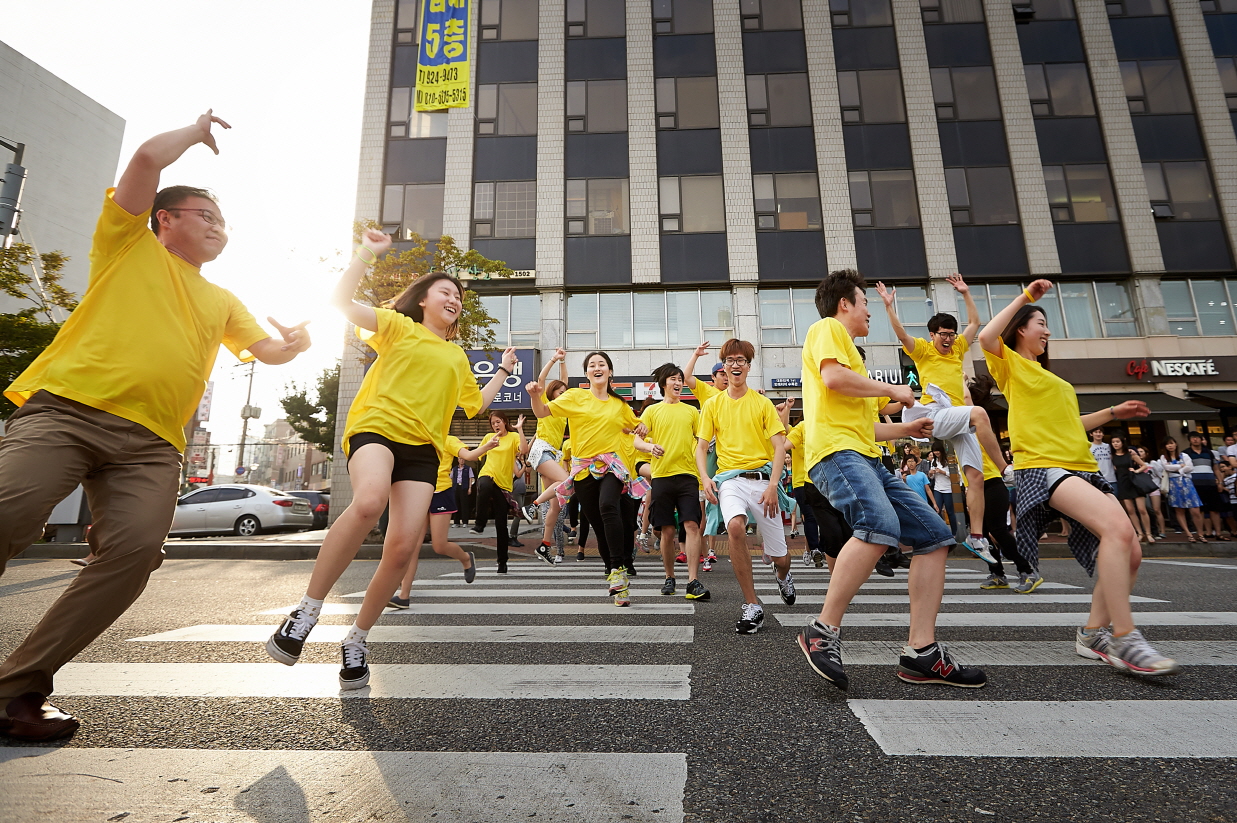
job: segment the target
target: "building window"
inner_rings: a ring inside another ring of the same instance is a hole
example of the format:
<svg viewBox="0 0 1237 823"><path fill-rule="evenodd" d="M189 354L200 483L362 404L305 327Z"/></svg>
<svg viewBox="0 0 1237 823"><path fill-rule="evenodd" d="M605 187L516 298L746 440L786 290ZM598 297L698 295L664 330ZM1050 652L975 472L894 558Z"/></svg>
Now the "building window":
<svg viewBox="0 0 1237 823"><path fill-rule="evenodd" d="M567 131L582 133L627 132L627 111L626 80L592 80L567 82L566 99Z"/></svg>
<svg viewBox="0 0 1237 823"><path fill-rule="evenodd" d="M1008 167L945 168L945 175L952 222L955 225L1002 225L1018 223L1018 214L1011 175Z"/></svg>
<svg viewBox="0 0 1237 823"><path fill-rule="evenodd" d="M473 237L534 237L536 232L536 181L517 181L513 182L484 182L475 184Z"/></svg>
<svg viewBox="0 0 1237 823"><path fill-rule="evenodd" d="M926 287L899 283L894 291L895 306L900 320L910 336L928 338L927 321L934 312L929 309ZM874 289L870 289L868 295L870 303L871 317L869 323L869 334L865 337L856 339L857 344L898 343L880 299ZM973 293L977 287L971 285Z"/></svg>
<svg viewBox="0 0 1237 823"><path fill-rule="evenodd" d="M838 73L840 99L843 123L876 123L905 122L905 107L899 72L897 69L862 71L844 71Z"/></svg>
<svg viewBox="0 0 1237 823"><path fill-rule="evenodd" d="M803 28L800 4L799 0L740 0L740 9L742 20L742 26L745 31L772 30L797 30Z"/></svg>
<svg viewBox="0 0 1237 823"><path fill-rule="evenodd" d="M1073 0L1030 0L1029 4L1034 12L1034 20L1046 20L1075 19Z"/></svg>
<svg viewBox="0 0 1237 823"><path fill-rule="evenodd" d="M920 0L921 12L924 23L951 23L980 22L984 21L982 0Z"/></svg>
<svg viewBox="0 0 1237 823"><path fill-rule="evenodd" d="M889 0L830 0L831 19L833 27L864 27L892 25L892 15Z"/></svg>
<svg viewBox="0 0 1237 823"><path fill-rule="evenodd" d="M822 222L818 183L816 172L803 173L775 174L753 174L753 183L757 228L761 230L821 230Z"/></svg>
<svg viewBox="0 0 1237 823"><path fill-rule="evenodd" d="M382 219L384 230L391 230L399 240L410 240L415 233L425 240L438 240L442 234L442 216L444 201L444 184L420 184L416 185L385 185Z"/></svg>
<svg viewBox="0 0 1237 823"><path fill-rule="evenodd" d="M1144 162L1142 166L1154 215L1158 218L1172 218L1184 220L1213 220L1219 217L1206 161L1188 161L1184 162Z"/></svg>
<svg viewBox="0 0 1237 823"><path fill-rule="evenodd" d="M802 345L812 324L821 319L815 303L815 289L759 289L759 306L761 325L761 344L766 345Z"/></svg>
<svg viewBox="0 0 1237 823"><path fill-rule="evenodd" d="M712 33L713 29L713 13L712 0L653 0L654 32L660 34Z"/></svg>
<svg viewBox="0 0 1237 823"><path fill-rule="evenodd" d="M566 203L567 235L616 235L629 233L628 179L570 179L566 181Z"/></svg>
<svg viewBox="0 0 1237 823"><path fill-rule="evenodd" d="M409 87L395 87L391 91L388 137L397 138L445 137L447 133L447 111L418 112L412 110L413 89Z"/></svg>
<svg viewBox="0 0 1237 823"><path fill-rule="evenodd" d="M1201 0L1200 4L1201 10L1205 13L1232 13L1237 12L1237 0Z"/></svg>
<svg viewBox="0 0 1237 823"><path fill-rule="evenodd" d="M414 44L419 42L419 35L418 24L420 17L420 0L398 0L396 12L396 42L402 44Z"/></svg>
<svg viewBox="0 0 1237 823"><path fill-rule="evenodd" d="M705 339L720 341L734 336L732 298L730 291L661 291L655 292L569 294L567 302L567 346L572 349L653 348L693 348Z"/></svg>
<svg viewBox="0 0 1237 823"><path fill-rule="evenodd" d="M1049 203L1054 222L1114 222L1119 219L1107 165L1102 164L1087 165L1043 166Z"/></svg>
<svg viewBox="0 0 1237 823"><path fill-rule="evenodd" d="M1169 14L1167 0L1106 0L1107 15L1111 17L1157 16Z"/></svg>
<svg viewBox="0 0 1237 823"><path fill-rule="evenodd" d="M1024 71L1034 116L1094 116L1095 110L1086 65L1082 63L1063 63L1059 64L1024 64Z"/></svg>
<svg viewBox="0 0 1237 823"><path fill-rule="evenodd" d="M509 346L526 347L537 347L540 342L540 331L541 311L539 294L527 294L525 295L482 295L478 298L488 314L498 322L491 328L496 346L504 348Z"/></svg>
<svg viewBox="0 0 1237 823"><path fill-rule="evenodd" d="M1064 338L1132 337L1139 335L1126 283L1119 282L1054 281L1054 288L1035 304L1043 309L1048 325L1054 336ZM972 284L971 291L983 321L987 321L1014 299L1026 284L1001 283L997 284Z"/></svg>
<svg viewBox="0 0 1237 823"><path fill-rule="evenodd" d="M1186 280L1162 281L1161 286L1171 333L1184 336L1213 336L1234 334L1233 295L1237 293L1237 282L1211 279L1192 279Z"/></svg>
<svg viewBox="0 0 1237 823"><path fill-rule="evenodd" d="M1000 107L992 68L988 66L973 67L930 68L931 81L938 120L991 120L1000 118Z"/></svg>
<svg viewBox="0 0 1237 823"><path fill-rule="evenodd" d="M536 135L537 117L537 83L513 83L478 85L477 90L478 134L517 135Z"/></svg>
<svg viewBox="0 0 1237 823"><path fill-rule="evenodd" d="M1137 326L1133 309L1126 286L1122 283L1104 282L1096 282L1095 287L1100 319L1106 337L1131 337L1138 336Z"/></svg>
<svg viewBox="0 0 1237 823"><path fill-rule="evenodd" d="M811 126L812 120L807 73L752 75L746 76L746 85L749 116L749 125L782 127L791 126Z"/></svg>
<svg viewBox="0 0 1237 823"><path fill-rule="evenodd" d="M852 171L848 173L850 197L855 227L872 228L916 227L920 225L920 220L913 174L912 170L886 170L882 171Z"/></svg>
<svg viewBox="0 0 1237 823"><path fill-rule="evenodd" d="M722 176L693 176L689 177L661 177L659 183L661 226L662 232L725 232L725 218Z"/></svg>
<svg viewBox="0 0 1237 823"><path fill-rule="evenodd" d="M481 0L480 22L482 40L538 40L538 0Z"/></svg>
<svg viewBox="0 0 1237 823"><path fill-rule="evenodd" d="M624 37L626 33L625 0L567 0L566 7L567 37Z"/></svg>
<svg viewBox="0 0 1237 823"><path fill-rule="evenodd" d="M719 117L717 81L715 76L700 77L658 78L655 82L655 94L658 128L696 129L719 128Z"/></svg>
<svg viewBox="0 0 1237 823"><path fill-rule="evenodd" d="M1217 57L1216 61L1223 89L1226 96L1228 110L1237 112L1237 58L1231 57ZM1237 6L1237 0L1232 0L1235 6Z"/></svg>
<svg viewBox="0 0 1237 823"><path fill-rule="evenodd" d="M1192 112L1192 107L1183 69L1180 60L1165 60L1121 61L1120 66L1130 113L1150 113L1159 114Z"/></svg>

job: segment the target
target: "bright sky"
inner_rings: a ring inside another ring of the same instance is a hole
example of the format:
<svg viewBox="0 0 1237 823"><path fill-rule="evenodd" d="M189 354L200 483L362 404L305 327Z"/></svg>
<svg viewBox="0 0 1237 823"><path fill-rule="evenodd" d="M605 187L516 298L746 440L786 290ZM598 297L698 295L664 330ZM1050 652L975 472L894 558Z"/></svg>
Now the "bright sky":
<svg viewBox="0 0 1237 823"><path fill-rule="evenodd" d="M339 358L344 328L340 314L328 306L327 296L336 279L337 252L348 248L354 209L371 4L358 0L212 0L197 2L4 0L0 39L126 120L118 177L138 145L152 135L192 123L208 107L233 126L229 132L216 128L219 157L196 145L163 175L163 185L181 183L214 189L232 229L230 243L220 258L202 269L206 278L235 292L264 326L268 314L286 325L309 319L315 346L287 366L256 366L253 404L262 407L262 418L249 424L251 433L283 415L278 400L289 381L309 382ZM214 372L215 392L209 428L214 443L237 443L247 382L230 353L222 349Z"/></svg>

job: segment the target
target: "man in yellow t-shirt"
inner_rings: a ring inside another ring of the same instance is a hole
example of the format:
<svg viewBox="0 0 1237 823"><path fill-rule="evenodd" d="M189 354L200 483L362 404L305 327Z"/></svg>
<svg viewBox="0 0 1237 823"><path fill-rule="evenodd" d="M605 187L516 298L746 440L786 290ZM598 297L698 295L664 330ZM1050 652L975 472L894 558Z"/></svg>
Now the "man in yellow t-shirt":
<svg viewBox="0 0 1237 823"><path fill-rule="evenodd" d="M211 125L228 125L208 112L190 126L153 137L138 148L115 189L108 191L92 242L89 284L84 296L48 348L9 386L4 395L21 408L10 417L0 453L0 567L39 537L53 507L80 483L84 485L94 522L89 538L95 561L85 567L0 668L0 732L21 740L48 740L74 733L80 721L50 704L54 673L110 626L143 591L150 573L160 565L176 502L187 423L198 405L221 343L241 359L285 364L310 345L302 324L289 329L275 324L284 339L272 340L232 293L203 279L199 268L221 254L228 240L220 208L210 192L181 185L158 190L160 172L200 142L217 152Z"/></svg>
<svg viewBox="0 0 1237 823"><path fill-rule="evenodd" d="M934 437L947 442L953 447L966 483L966 500L970 523L970 539L962 546L990 565L995 562L989 542L982 532L985 505L983 490L983 452L987 452L999 471L1004 470L1004 460L987 411L965 403L964 366L966 355L977 336L981 320L969 288L960 274L955 273L947 279L965 301L968 323L960 336L957 319L948 313L938 313L929 319L927 325L932 341L912 337L900 323L894 303L894 290L877 283L877 291L883 301L893 329L906 352L916 364L923 393L922 399L903 414L906 421L924 417L932 419Z"/></svg>
<svg viewBox="0 0 1237 823"><path fill-rule="evenodd" d="M870 317L864 279L856 270L830 272L817 289L815 303L823 319L810 327L802 352L806 459L810 480L840 513L854 532L836 559L822 611L798 636L799 645L813 670L839 688L847 689L848 678L841 662L840 625L848 606L887 549L905 543L914 550L908 580L911 630L897 669L898 678L910 683L935 683L974 688L987 682L982 670L961 667L935 640L935 619L943 596L947 550L956 540L929 504L882 466L876 441L910 436L925 437L932 433L933 421L928 417L896 424L876 422L874 398L887 397L909 409L915 402L909 386L885 384L870 378L853 338L868 335Z"/></svg>

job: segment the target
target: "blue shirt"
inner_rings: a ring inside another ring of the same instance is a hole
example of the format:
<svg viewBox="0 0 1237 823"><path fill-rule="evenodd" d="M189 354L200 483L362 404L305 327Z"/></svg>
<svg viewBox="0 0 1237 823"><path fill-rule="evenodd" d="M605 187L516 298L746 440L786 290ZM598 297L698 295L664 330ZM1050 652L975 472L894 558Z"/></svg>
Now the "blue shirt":
<svg viewBox="0 0 1237 823"><path fill-rule="evenodd" d="M926 474L917 471L907 476L906 479L908 486L918 493L925 502L928 502L928 488L931 482L930 478Z"/></svg>

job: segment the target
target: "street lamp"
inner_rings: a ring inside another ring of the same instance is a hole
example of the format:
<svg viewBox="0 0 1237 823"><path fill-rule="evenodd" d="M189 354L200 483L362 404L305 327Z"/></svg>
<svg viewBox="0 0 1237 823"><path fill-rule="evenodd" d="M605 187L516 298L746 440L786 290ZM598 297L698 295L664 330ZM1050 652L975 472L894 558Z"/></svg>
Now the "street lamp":
<svg viewBox="0 0 1237 823"><path fill-rule="evenodd" d="M20 165L24 154L25 144L0 138L0 145L15 153L14 163L6 164L3 177L0 181L0 244L4 248L9 248L12 242L12 237L16 233L20 219L20 202L26 176L26 169Z"/></svg>

